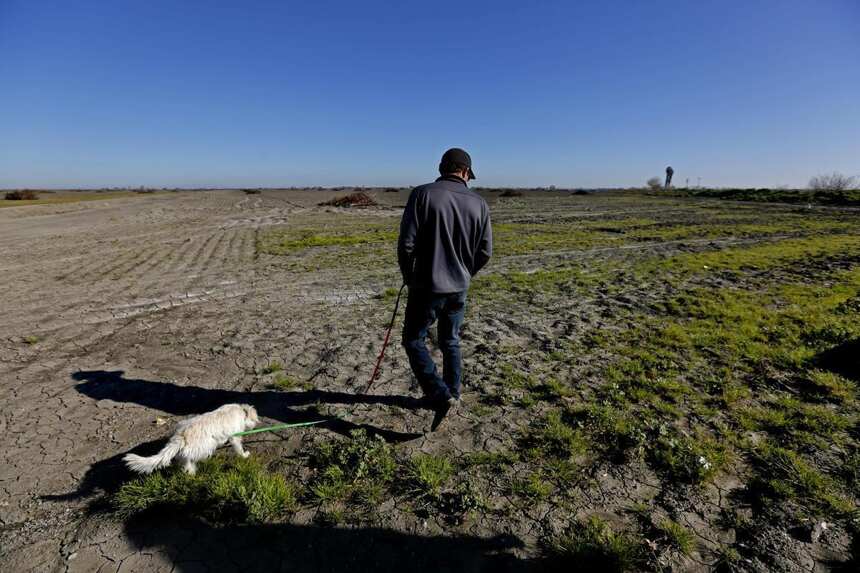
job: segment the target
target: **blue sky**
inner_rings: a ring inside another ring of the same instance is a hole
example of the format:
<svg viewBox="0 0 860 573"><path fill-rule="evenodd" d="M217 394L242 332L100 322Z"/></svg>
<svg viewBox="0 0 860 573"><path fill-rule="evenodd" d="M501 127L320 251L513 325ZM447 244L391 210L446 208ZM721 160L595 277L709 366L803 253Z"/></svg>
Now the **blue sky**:
<svg viewBox="0 0 860 573"><path fill-rule="evenodd" d="M860 175L860 1L854 0L605 0L597 2L341 2L0 0L0 187L180 186L413 185L434 178L439 155L450 145L471 151L480 185L635 186L672 164L677 181L719 186L805 185L810 176L831 170Z"/></svg>

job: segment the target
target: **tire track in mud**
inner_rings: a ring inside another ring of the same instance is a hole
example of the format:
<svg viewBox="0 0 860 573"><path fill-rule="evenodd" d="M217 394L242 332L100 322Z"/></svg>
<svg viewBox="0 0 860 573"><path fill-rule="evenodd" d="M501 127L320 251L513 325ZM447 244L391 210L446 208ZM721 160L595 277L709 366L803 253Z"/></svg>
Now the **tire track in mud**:
<svg viewBox="0 0 860 573"><path fill-rule="evenodd" d="M162 271L157 264L150 264L147 271L154 279L143 282L132 280L112 281L108 286L100 288L101 306L95 307L90 298L70 302L61 308L62 313L52 315L54 319L39 327L39 331L50 340L51 346L61 354L73 354L83 347L88 347L108 335L100 332L101 324L174 309L188 305L227 300L246 294L248 289L238 285L236 280L225 280L225 264L230 243L241 233L245 235L241 240L246 246L250 246L251 231L234 231L226 236L213 234L195 248L179 254L178 261L164 254L158 259L164 261L173 260L175 264L170 271ZM89 329L94 329L90 335L82 334ZM145 260L153 261L155 254ZM251 260L251 256L246 255L245 260Z"/></svg>
<svg viewBox="0 0 860 573"><path fill-rule="evenodd" d="M97 266L92 266L89 274L72 281L60 281L61 291L53 284L46 294L47 298L40 296L36 306L25 306L8 318L7 325L18 324L26 317L23 322L34 323L52 322L69 313L120 295L129 288L130 276L115 277L116 272L121 268L125 274L136 266L145 264L153 259L158 252L125 253L118 258L122 260L112 259L108 270L96 273ZM89 288L80 292L77 297L70 298L63 293L67 288L84 285L89 281L84 280L88 275L93 277ZM63 300L58 309L57 299Z"/></svg>
<svg viewBox="0 0 860 573"><path fill-rule="evenodd" d="M27 316L27 324L48 322L36 330L52 333L68 322L89 322L88 315L99 314L99 310L87 308L99 301L113 309L126 307L147 308L153 312L208 300L218 295L219 288L234 286L235 282L220 280L228 266L228 253L240 234L247 256L252 258L254 249L251 230L211 233L192 250L193 240L183 242L178 250L167 248L165 253L156 260L153 252L143 261L152 263L140 274L149 274L153 279L142 282L128 279L117 281L106 279L95 285L95 292L83 299L72 300L50 313L50 317L39 316L39 312L55 307L55 303L50 302L35 309L25 308L9 317L7 324L20 324L20 316ZM721 246L736 244L753 244L785 237L772 236L735 239L685 239L614 246L575 251L545 252L507 256L493 266L496 273L511 269L511 262L554 256L564 259L573 257L578 258L613 252L658 250L662 247L680 244L717 244ZM234 296L239 289L229 287L224 296ZM76 315L63 320L63 316L70 313ZM60 319L60 325L52 324L52 320ZM124 311L118 317L129 316ZM121 299L133 302L120 303ZM158 261L169 263L162 265Z"/></svg>
<svg viewBox="0 0 860 573"><path fill-rule="evenodd" d="M207 274L208 271L216 272L220 269L218 264L223 262L223 250L228 240L228 233L222 230L213 234L212 239L208 244L208 248L203 251L200 256L189 266L188 273L189 281L187 287L197 287L206 282Z"/></svg>
<svg viewBox="0 0 860 573"><path fill-rule="evenodd" d="M190 238L178 244L175 239L152 249L148 253L127 251L109 260L108 271L97 272L101 262L90 265L89 275L94 279L93 288L86 291L83 296L70 300L63 296L64 302L58 309L55 299L33 307L25 307L7 318L7 326L20 326L22 322L29 324L40 324L38 330L53 334L67 323L87 321L86 316L98 312L93 306L100 303L105 305L113 301L139 300L138 306L159 310L210 299L216 293L211 287L225 287L224 272L231 268L239 275L254 258L254 230L243 227L235 227L230 230L204 234L202 240ZM125 273L122 277L114 278L117 273ZM192 237L201 236L196 232ZM142 277L152 277L141 281Z"/></svg>
<svg viewBox="0 0 860 573"><path fill-rule="evenodd" d="M6 328L19 327L25 324L40 324L39 331L55 332L64 325L81 321L97 305L103 305L132 294L138 294L140 283L130 271L141 268L156 270L158 249L147 251L127 251L109 260L107 270L98 271L104 264L103 260L90 266L82 278L93 277L93 287L81 292L70 300L61 294L55 294L52 288L46 302L42 296L36 306L24 304L18 312L6 316L5 324ZM84 282L80 278L67 286L72 287L77 286ZM115 279L113 275L118 272L132 274ZM167 247L167 253L160 258L167 261L171 248ZM64 302L57 308L56 302L60 297Z"/></svg>

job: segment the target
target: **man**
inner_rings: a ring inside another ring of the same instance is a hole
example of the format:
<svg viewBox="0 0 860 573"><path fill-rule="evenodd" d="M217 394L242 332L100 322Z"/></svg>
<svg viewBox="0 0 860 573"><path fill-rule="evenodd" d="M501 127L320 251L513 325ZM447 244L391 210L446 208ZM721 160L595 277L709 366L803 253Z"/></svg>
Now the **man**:
<svg viewBox="0 0 860 573"><path fill-rule="evenodd" d="M458 403L460 397L462 369L459 336L465 310L466 296L471 279L490 259L492 252L492 233L488 206L482 197L468 188L468 181L475 178L469 154L457 147L444 152L439 167L440 177L434 182L415 188L410 195L402 218L398 246L398 259L404 282L409 288L402 342L414 373L426 397L438 412ZM425 342L429 327L438 319L438 342L443 354L443 378L439 376Z"/></svg>
<svg viewBox="0 0 860 573"><path fill-rule="evenodd" d="M667 166L666 170L665 189L669 189L670 188L672 179L674 172L673 168L671 166Z"/></svg>

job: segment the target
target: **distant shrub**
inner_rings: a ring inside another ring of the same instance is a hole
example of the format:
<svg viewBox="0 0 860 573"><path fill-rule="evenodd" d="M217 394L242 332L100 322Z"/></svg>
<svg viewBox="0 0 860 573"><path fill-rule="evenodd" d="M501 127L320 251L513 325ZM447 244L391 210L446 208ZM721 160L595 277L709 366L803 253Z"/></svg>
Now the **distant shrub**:
<svg viewBox="0 0 860 573"><path fill-rule="evenodd" d="M846 176L838 172L834 172L829 174L823 174L812 177L808 183L809 188L815 191L844 191L857 188L859 178L851 176Z"/></svg>
<svg viewBox="0 0 860 573"><path fill-rule="evenodd" d="M243 189L243 193L251 195L256 194L260 194L262 190L258 189Z"/></svg>
<svg viewBox="0 0 860 573"><path fill-rule="evenodd" d="M578 189L572 192L573 195L589 195L590 193L591 192L582 189Z"/></svg>
<svg viewBox="0 0 860 573"><path fill-rule="evenodd" d="M391 188L387 188L383 191L390 193L396 193L400 191L400 189L398 188L389 187Z"/></svg>
<svg viewBox="0 0 860 573"><path fill-rule="evenodd" d="M501 192L500 197L520 197L524 195L521 191L510 189L508 189Z"/></svg>
<svg viewBox="0 0 860 573"><path fill-rule="evenodd" d="M6 200L34 200L39 198L36 192L31 190L17 190L8 192L4 195Z"/></svg>
<svg viewBox="0 0 860 573"><path fill-rule="evenodd" d="M647 180L646 185L652 190L657 190L661 189L663 185L662 180L658 177L653 177Z"/></svg>

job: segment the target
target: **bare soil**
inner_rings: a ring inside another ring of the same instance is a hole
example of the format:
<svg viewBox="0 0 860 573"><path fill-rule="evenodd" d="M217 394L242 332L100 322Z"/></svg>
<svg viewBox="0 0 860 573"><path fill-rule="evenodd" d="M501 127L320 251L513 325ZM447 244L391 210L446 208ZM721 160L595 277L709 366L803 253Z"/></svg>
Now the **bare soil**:
<svg viewBox="0 0 860 573"><path fill-rule="evenodd" d="M342 192L269 189L253 196L238 190L180 192L0 209L0 380L3 396L0 429L0 571L391 570L502 571L541 570L542 540L563 530L570 519L599 513L611 523L628 524L622 508L645 501L657 514L669 514L696 533L695 550L666 562L674 570L707 570L717 566L716 549L736 542L736 532L716 519L742 487L742 472L722 475L705 488L685 488L665 481L644 463L598 462L570 483L573 500L561 492L536 502L515 496L496 476L484 477L485 511L460 524L399 509L396 499L380 509L376 524L323 525L308 508L285 523L214 527L192 516L119 518L104 510L106 497L129 477L118 460L127 452L158 449L175 420L231 402L253 403L270 423L329 418L330 424L247 439L248 450L273 457L294 455L315 441L360 427L386 438L404 455L422 451L457 458L474 453L512 450L543 410L498 387L498 362L515 362L524 372L548 373L583 393L565 399L575 402L602 384L595 371L609 357L599 346L548 367L540 357L587 334L624 332L631 312L647 312L681 287L627 273L609 290L544 293L513 290L515 298L498 299L478 289L470 300L463 337L466 367L463 405L451 413L437 432L428 433L433 414L416 402L419 393L395 334L380 377L368 396L360 394L373 367L393 300L386 290L400 285L391 241L315 246L307 232L290 239L311 245L278 253L264 247L271 231L381 227L395 230L407 192L369 192L379 206L356 210L318 206ZM572 264L599 270L605 264L632 266L652 258L767 243L804 234L804 229L613 241L614 223L642 218L665 225L710 223L718 216L731 224L766 223L776 217L797 216L857 227L856 212L769 204L746 205L698 198L528 192L521 198L487 194L496 225L558 222L607 227L598 243L561 243L532 250L502 244L484 277L562 269ZM801 541L786 528L767 525L738 569L799 571L824 570L852 560L851 533L837 526L815 543ZM848 252L805 271L783 267L749 272L743 280L760 286L796 271L815 281L816 269L857 268L858 252ZM262 371L275 360L305 386L287 391L275 389ZM735 279L720 275L701 281L714 289Z"/></svg>

